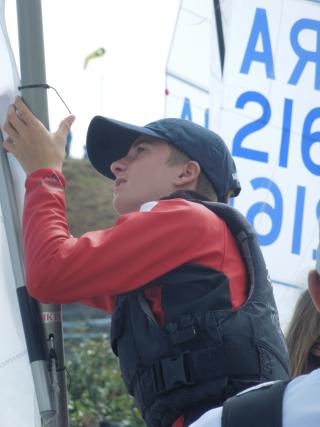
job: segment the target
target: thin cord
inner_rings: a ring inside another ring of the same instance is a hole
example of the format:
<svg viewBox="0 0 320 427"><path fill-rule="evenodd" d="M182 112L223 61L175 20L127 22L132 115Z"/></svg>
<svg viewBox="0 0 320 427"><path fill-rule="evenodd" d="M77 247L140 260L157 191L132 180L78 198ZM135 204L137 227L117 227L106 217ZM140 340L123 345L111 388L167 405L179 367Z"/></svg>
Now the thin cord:
<svg viewBox="0 0 320 427"><path fill-rule="evenodd" d="M60 99L67 109L70 114L72 114L69 108L63 99L60 95L58 91L53 87L47 84L32 84L28 85L18 86L18 90L24 89L35 88L53 89L56 93Z"/></svg>

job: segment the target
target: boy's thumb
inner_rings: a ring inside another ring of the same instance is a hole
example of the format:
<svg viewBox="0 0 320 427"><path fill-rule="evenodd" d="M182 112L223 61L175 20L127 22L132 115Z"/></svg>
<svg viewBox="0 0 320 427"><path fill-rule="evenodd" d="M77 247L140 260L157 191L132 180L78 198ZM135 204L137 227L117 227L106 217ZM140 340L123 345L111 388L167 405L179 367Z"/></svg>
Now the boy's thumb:
<svg viewBox="0 0 320 427"><path fill-rule="evenodd" d="M75 119L75 116L71 115L61 121L61 122L56 133L60 134L63 138L66 138L68 134Z"/></svg>

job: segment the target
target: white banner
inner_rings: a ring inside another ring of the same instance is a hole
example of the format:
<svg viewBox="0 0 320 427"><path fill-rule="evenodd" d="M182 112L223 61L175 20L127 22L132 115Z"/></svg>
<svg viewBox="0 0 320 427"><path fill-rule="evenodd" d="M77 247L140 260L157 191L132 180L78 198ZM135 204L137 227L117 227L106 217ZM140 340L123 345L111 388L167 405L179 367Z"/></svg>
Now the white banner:
<svg viewBox="0 0 320 427"><path fill-rule="evenodd" d="M0 208L0 332L0 425L4 427L33 427L40 426L40 420L31 372L17 299L16 290L2 213ZM5 0L0 0L0 62L1 66L0 81L0 126L2 127L7 109L17 92L18 76L5 25ZM21 212L24 190L24 174L15 159L9 158L16 192L16 198Z"/></svg>
<svg viewBox="0 0 320 427"><path fill-rule="evenodd" d="M301 285L306 283L305 273L315 266L318 231L317 219L320 215L320 8L319 2L302 0L225 0L230 4L225 36L227 40L221 104L217 119L213 120L214 128L227 142L237 165L242 189L241 195L235 201L235 207L244 213L257 231L279 304L283 325L287 322ZM213 110L217 113L216 102L212 99ZM222 89L216 85L217 92ZM215 91L213 83L212 97Z"/></svg>

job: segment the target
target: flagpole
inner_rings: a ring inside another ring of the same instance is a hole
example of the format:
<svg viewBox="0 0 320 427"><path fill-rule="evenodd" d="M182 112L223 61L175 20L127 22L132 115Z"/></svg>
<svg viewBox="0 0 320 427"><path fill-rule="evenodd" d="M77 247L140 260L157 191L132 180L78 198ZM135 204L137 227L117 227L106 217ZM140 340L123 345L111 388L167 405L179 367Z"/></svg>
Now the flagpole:
<svg viewBox="0 0 320 427"><path fill-rule="evenodd" d="M24 100L31 110L48 129L49 127L47 97L46 88L24 88L22 86L42 84L46 83L45 63L41 4L41 0L17 0L17 13L19 40L21 83L21 93ZM46 354L49 359L50 373L47 368L48 360L39 360L36 365L41 367L45 364L46 372L39 375L35 371L34 362L31 361L39 406L41 413L42 400L48 393L51 400L51 411L55 410L55 420L48 425L58 427L68 427L67 395L64 366L63 338L60 305L50 305L38 304L41 314L43 330L42 338ZM25 294L22 299L28 298L24 282L19 282L18 295ZM46 378L50 377L52 390L48 384ZM35 305L29 300L24 306ZM48 405L48 395L44 403ZM44 421L48 423L48 415Z"/></svg>

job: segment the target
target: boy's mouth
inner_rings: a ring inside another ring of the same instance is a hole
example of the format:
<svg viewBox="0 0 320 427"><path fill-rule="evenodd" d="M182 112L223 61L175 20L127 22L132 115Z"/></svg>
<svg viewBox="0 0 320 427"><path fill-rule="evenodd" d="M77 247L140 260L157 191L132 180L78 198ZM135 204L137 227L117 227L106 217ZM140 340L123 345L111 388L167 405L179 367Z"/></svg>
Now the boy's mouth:
<svg viewBox="0 0 320 427"><path fill-rule="evenodd" d="M122 178L117 178L114 182L114 187L115 189L122 185L122 184L126 182L126 179Z"/></svg>

